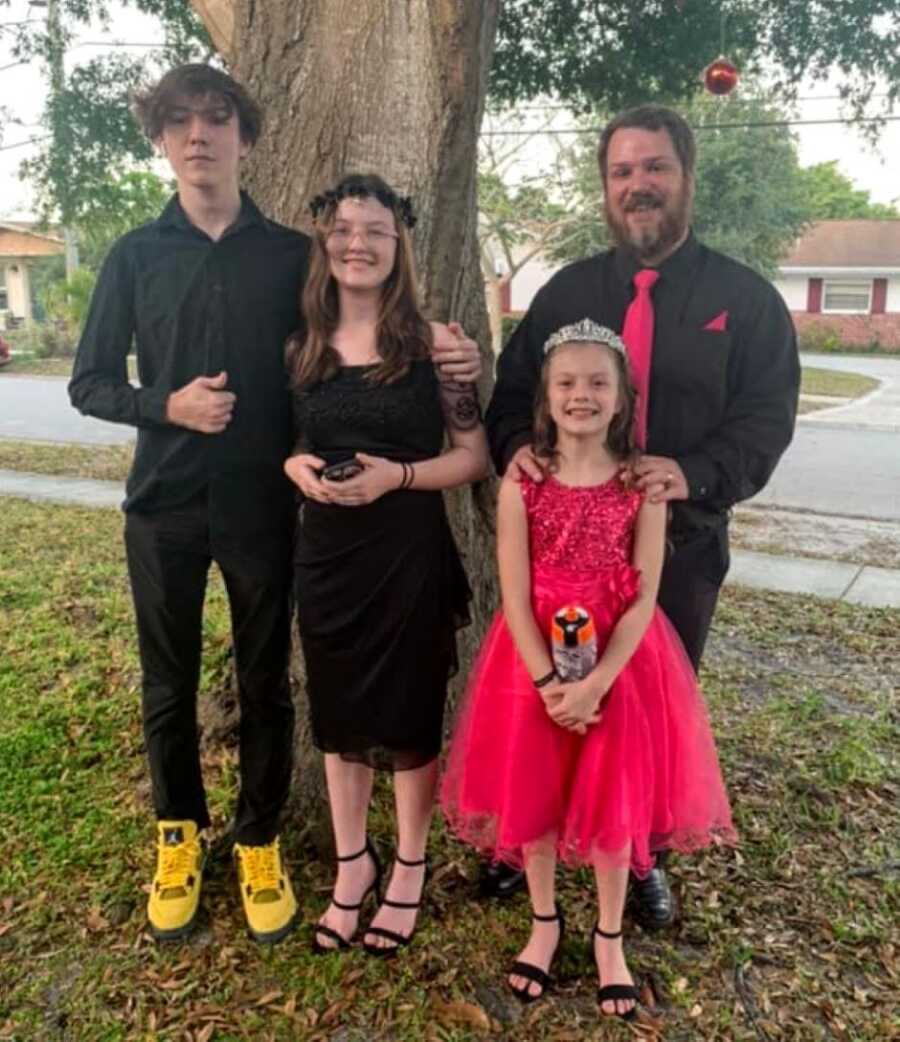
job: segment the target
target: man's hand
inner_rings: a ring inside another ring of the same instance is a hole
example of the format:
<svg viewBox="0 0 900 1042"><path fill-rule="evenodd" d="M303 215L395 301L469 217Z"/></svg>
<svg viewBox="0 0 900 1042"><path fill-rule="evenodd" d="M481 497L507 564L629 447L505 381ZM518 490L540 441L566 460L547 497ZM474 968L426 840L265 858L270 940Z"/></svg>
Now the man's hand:
<svg viewBox="0 0 900 1042"><path fill-rule="evenodd" d="M521 481L523 477L528 477L537 482L543 481L545 474L545 464L534 455L533 446L529 444L521 447L516 451L509 461L506 473L515 481Z"/></svg>
<svg viewBox="0 0 900 1042"><path fill-rule="evenodd" d="M236 397L233 393L225 390L227 382L227 373L223 371L214 377L199 376L183 387L169 395L166 407L166 418L170 423L189 429L208 434L222 433L231 421Z"/></svg>
<svg viewBox="0 0 900 1042"><path fill-rule="evenodd" d="M662 456L644 455L638 461L634 468L637 488L644 492L651 503L658 503L673 500L686 500L690 497L686 479L679 465L674 459Z"/></svg>
<svg viewBox="0 0 900 1042"><path fill-rule="evenodd" d="M467 337L460 324L455 322L444 325L440 323L431 322L433 337L432 359L441 381L476 383L482 373L482 363L479 348L475 341Z"/></svg>

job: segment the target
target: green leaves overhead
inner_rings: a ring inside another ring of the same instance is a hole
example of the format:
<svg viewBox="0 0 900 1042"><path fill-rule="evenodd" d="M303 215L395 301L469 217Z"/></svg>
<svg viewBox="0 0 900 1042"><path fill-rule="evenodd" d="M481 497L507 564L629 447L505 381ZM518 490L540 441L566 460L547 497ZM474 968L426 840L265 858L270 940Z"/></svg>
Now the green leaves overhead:
<svg viewBox="0 0 900 1042"><path fill-rule="evenodd" d="M724 0L607 0L600 2L561 0L508 0L502 5L490 90L495 101L509 103L547 94L587 108L599 102L612 112L640 101L690 97L701 90L700 71L723 51L746 74L764 73L773 91L789 98L805 77L821 78L837 67L847 83L843 91L850 106L858 112L870 99L879 77L887 81L890 102L900 97L900 7L895 0Z"/></svg>

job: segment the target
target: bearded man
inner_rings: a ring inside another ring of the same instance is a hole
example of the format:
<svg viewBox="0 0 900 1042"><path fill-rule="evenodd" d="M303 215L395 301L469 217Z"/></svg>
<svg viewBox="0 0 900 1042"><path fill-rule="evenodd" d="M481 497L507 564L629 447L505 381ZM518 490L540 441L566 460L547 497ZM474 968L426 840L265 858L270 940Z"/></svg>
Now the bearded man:
<svg viewBox="0 0 900 1042"><path fill-rule="evenodd" d="M783 300L771 284L750 269L700 243L691 231L696 149L692 131L680 115L662 106L644 105L617 116L602 131L598 152L606 221L615 247L561 269L539 292L499 358L496 388L485 419L496 470L542 479L544 466L532 453L532 412L545 341L557 328L587 317L624 335L638 395L638 440L645 452L635 466L638 486L654 501L670 502L669 549L657 599L679 634L694 668L698 670L720 588L729 566L728 519L731 506L757 493L766 483L793 434L799 385L799 366L794 328ZM675 905L662 863L645 879L632 881L637 914L644 925L656 929L675 921ZM514 891L521 880L518 874L492 865L482 877L483 891L499 895Z"/></svg>

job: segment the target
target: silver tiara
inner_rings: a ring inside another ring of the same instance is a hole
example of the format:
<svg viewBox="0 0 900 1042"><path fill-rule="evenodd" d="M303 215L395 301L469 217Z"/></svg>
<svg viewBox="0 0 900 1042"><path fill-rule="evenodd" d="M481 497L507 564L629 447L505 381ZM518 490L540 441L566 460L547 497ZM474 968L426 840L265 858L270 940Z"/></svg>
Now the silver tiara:
<svg viewBox="0 0 900 1042"><path fill-rule="evenodd" d="M607 327L600 325L587 317L577 322L564 326L552 334L545 342L543 348L544 357L548 355L552 350L564 343L577 342L589 342L607 345L627 359L627 353L626 346L620 336Z"/></svg>

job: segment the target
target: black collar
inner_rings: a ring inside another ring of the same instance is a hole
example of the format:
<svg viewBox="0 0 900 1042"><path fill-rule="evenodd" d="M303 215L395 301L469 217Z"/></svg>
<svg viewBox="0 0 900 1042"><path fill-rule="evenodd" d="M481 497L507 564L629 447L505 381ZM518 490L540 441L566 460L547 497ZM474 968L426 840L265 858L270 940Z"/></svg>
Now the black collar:
<svg viewBox="0 0 900 1042"><path fill-rule="evenodd" d="M693 275L697 266L702 247L691 230L686 239L677 250L663 261L658 267L661 279L672 284L676 284L688 281ZM625 285L630 285L636 272L643 269L645 265L641 264L630 250L618 246L614 251L614 264L617 273Z"/></svg>
<svg viewBox="0 0 900 1042"><path fill-rule="evenodd" d="M250 227L260 226L268 232L270 225L246 191L240 190L241 204L240 212L235 222L226 229L221 238L226 238ZM176 193L171 198L156 222L158 229L172 228L201 235L206 235L192 223L185 212Z"/></svg>

